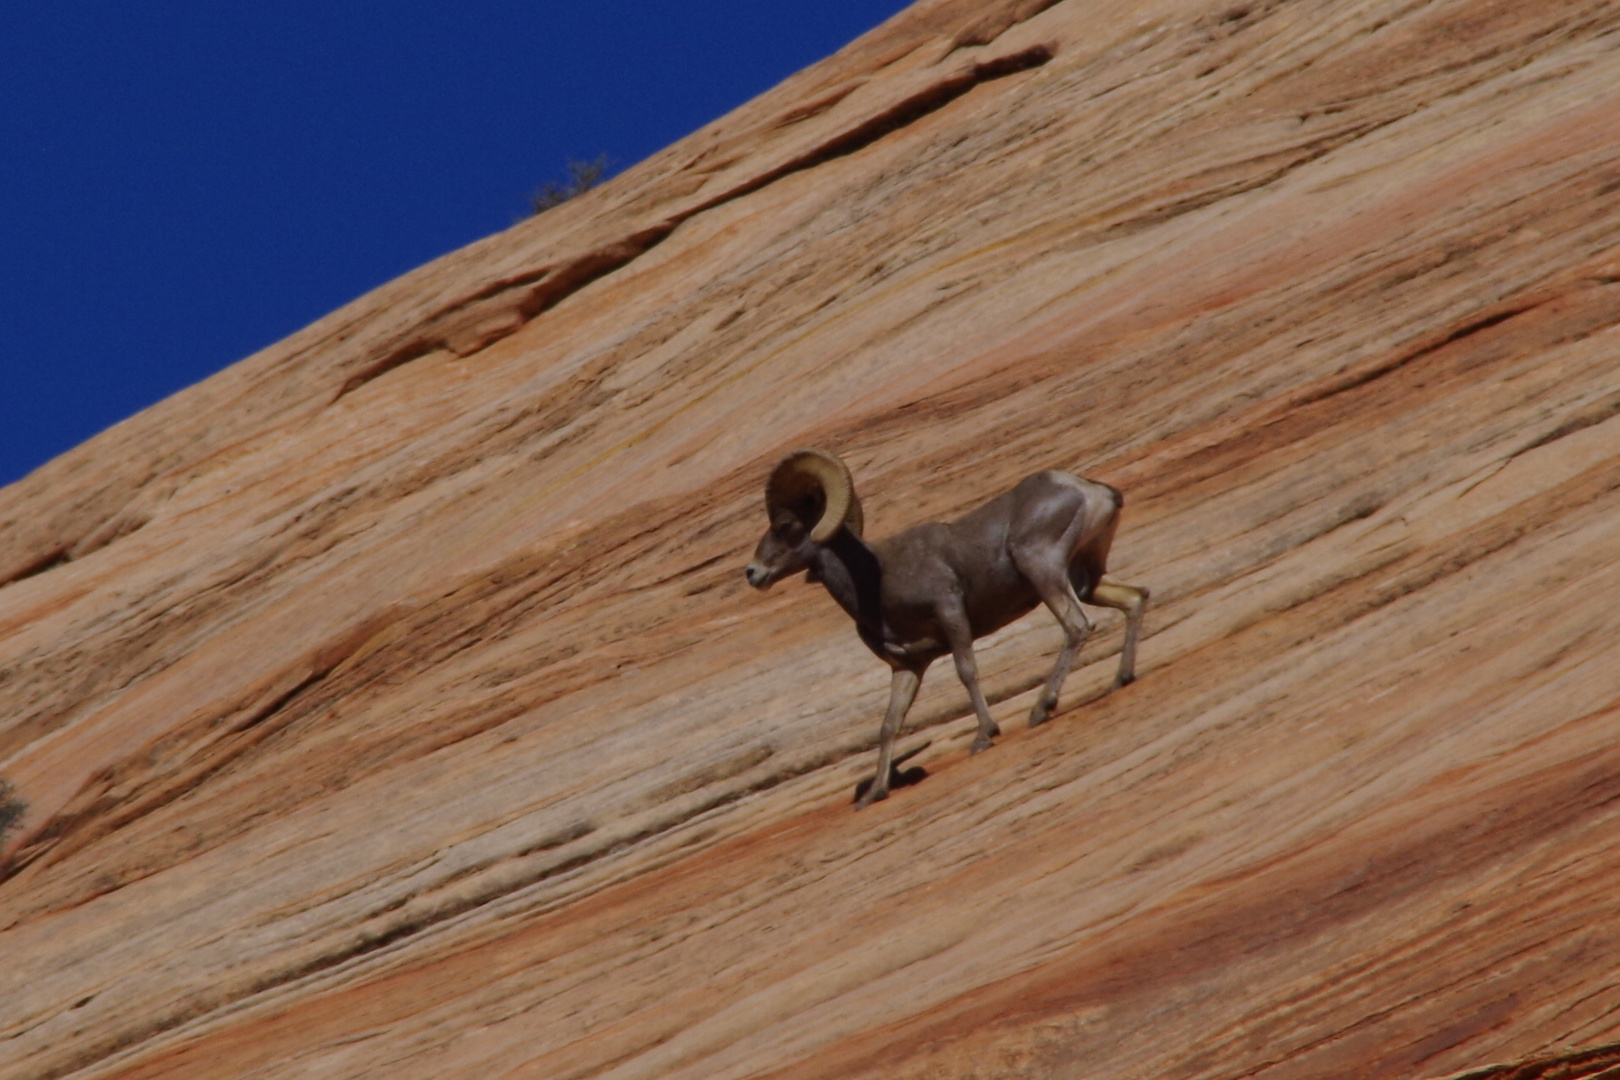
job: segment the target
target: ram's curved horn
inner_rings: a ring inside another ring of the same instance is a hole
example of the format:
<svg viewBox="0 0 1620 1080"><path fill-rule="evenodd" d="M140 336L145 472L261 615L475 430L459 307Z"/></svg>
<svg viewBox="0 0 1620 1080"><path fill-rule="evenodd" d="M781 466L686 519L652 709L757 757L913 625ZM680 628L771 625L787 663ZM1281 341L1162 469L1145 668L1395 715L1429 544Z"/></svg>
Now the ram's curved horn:
<svg viewBox="0 0 1620 1080"><path fill-rule="evenodd" d="M834 455L815 449L799 449L785 456L773 471L767 483L766 498L767 512L773 520L782 511L790 512L810 527L810 540L823 545L843 526L859 537L863 527L863 515L848 467Z"/></svg>

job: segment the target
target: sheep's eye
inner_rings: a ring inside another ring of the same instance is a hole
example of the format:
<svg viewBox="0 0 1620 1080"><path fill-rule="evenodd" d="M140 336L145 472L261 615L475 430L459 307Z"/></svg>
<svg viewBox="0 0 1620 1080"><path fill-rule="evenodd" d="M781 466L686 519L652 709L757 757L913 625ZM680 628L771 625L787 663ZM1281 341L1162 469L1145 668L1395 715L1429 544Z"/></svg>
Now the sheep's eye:
<svg viewBox="0 0 1620 1080"><path fill-rule="evenodd" d="M785 517L778 521L775 527L778 536L789 545L796 546L804 537L804 527L796 518Z"/></svg>

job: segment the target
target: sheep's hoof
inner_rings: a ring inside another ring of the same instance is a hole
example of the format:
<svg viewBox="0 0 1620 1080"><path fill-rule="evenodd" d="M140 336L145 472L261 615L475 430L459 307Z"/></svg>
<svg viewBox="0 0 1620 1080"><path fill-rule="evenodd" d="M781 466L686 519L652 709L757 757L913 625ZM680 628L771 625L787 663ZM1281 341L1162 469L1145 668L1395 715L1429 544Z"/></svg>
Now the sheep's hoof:
<svg viewBox="0 0 1620 1080"><path fill-rule="evenodd" d="M1117 675L1113 683L1113 688L1117 690L1122 688L1130 684L1135 681L1136 677L1133 672L1130 674L1125 674Z"/></svg>
<svg viewBox="0 0 1620 1080"><path fill-rule="evenodd" d="M1050 711L1052 706L1045 703L1039 703L1032 710L1029 716L1029 726L1032 727L1038 726L1046 722L1050 717Z"/></svg>
<svg viewBox="0 0 1620 1080"><path fill-rule="evenodd" d="M993 746L992 738L982 735L974 740L970 747L970 754L976 754Z"/></svg>
<svg viewBox="0 0 1620 1080"><path fill-rule="evenodd" d="M864 779L857 784L853 801L857 809L863 808L888 796L889 790L915 785L928 776L927 770L921 766L913 766L905 769L891 768L888 789L875 795L872 790L874 785L875 777Z"/></svg>
<svg viewBox="0 0 1620 1080"><path fill-rule="evenodd" d="M888 798L888 792L874 793L872 780L868 779L857 786L857 796L854 802L855 808L858 810L866 808L874 802Z"/></svg>

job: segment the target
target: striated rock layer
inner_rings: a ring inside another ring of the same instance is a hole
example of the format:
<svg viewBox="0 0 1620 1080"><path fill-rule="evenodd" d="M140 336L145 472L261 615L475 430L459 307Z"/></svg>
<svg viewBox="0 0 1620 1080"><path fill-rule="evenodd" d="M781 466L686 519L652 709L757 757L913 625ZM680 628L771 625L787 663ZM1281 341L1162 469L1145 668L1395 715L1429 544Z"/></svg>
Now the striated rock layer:
<svg viewBox="0 0 1620 1080"><path fill-rule="evenodd" d="M1414 1077L1535 1058L1482 1076L1575 1076L1614 1066L1620 1006L1620 8L1606 0L929 0L587 196L428 265L96 438L0 494L0 773L28 805L0 881L0 1076L653 1078ZM1042 611L983 642L979 661L1005 737L970 759L967 698L946 664L930 675L907 731L931 776L858 814L847 800L870 761L888 678L821 590L793 582L755 595L739 573L760 528L762 478L781 451L805 443L836 449L853 465L872 534L963 511L1039 467L1081 470L1128 493L1113 570L1154 590L1137 684L1106 696L1120 620L1105 612L1054 722L1031 732L1022 722L1061 638Z"/></svg>

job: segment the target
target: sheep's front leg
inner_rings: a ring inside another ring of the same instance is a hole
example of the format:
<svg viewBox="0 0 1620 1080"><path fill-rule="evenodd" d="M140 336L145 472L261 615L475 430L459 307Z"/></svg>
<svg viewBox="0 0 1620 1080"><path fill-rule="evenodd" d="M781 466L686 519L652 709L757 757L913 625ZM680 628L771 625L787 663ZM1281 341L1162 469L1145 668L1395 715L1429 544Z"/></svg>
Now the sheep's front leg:
<svg viewBox="0 0 1620 1080"><path fill-rule="evenodd" d="M991 746L993 738L1001 734L999 728L991 716L979 683L971 629L965 611L955 606L942 608L938 616L950 642L958 676L968 691L978 722L978 729L975 740L970 747L970 753L975 754Z"/></svg>
<svg viewBox="0 0 1620 1080"><path fill-rule="evenodd" d="M921 681L921 672L908 669L896 669L893 673L889 705L880 732L879 756L876 774L871 784L857 801L857 810L888 796L890 776L894 766L894 745L903 720L913 701Z"/></svg>

